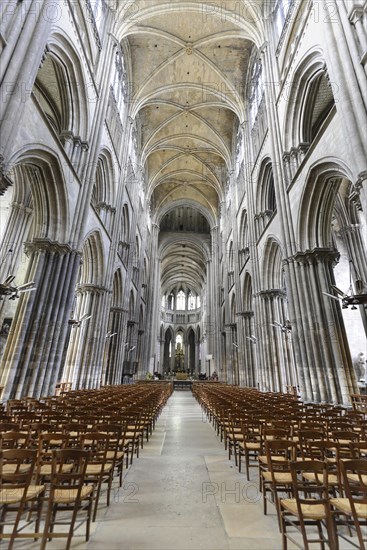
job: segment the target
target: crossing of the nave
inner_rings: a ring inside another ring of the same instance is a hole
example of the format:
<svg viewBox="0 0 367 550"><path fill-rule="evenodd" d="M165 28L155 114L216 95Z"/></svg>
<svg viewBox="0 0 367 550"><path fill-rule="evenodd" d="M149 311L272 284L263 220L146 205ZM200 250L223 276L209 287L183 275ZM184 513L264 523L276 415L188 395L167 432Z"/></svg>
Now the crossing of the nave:
<svg viewBox="0 0 367 550"><path fill-rule="evenodd" d="M121 0L4 0L0 7L0 389L3 424L31 424L34 416L47 425L39 410L53 408L51 397L79 399L83 392L116 391L122 400L131 392L143 398L142 382L167 382L186 411L191 398L183 390L205 382L267 394L291 396L302 404L345 412L363 401L367 382L366 349L367 317L367 113L367 0ZM217 510L218 542L231 529ZM209 447L217 445L212 432L202 425ZM154 467L154 451L147 447L145 460Z"/></svg>

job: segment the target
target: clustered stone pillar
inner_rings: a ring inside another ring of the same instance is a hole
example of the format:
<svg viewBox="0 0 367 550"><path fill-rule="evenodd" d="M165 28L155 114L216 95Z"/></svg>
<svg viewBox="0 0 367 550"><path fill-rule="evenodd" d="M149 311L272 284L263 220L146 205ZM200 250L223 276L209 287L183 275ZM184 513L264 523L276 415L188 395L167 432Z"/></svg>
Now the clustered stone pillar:
<svg viewBox="0 0 367 550"><path fill-rule="evenodd" d="M4 281L10 273L16 275L16 268L19 263L19 259L22 253L21 248L26 239L30 229L32 218L33 209L25 204L17 202L11 203L11 211L0 250L0 281ZM0 326L2 326L4 315L5 300L0 303Z"/></svg>
<svg viewBox="0 0 367 550"><path fill-rule="evenodd" d="M18 398L25 394L37 397L53 394L62 366L63 353L68 330L68 320L74 292L74 288L80 261L80 254L68 246L42 239L36 239L25 247L29 258L29 263L26 280L35 282L36 291L24 294L20 298L14 325L11 327L0 368L2 375L1 385L5 386L3 399Z"/></svg>
<svg viewBox="0 0 367 550"><path fill-rule="evenodd" d="M298 361L299 377L303 399L311 401L320 401L338 403L342 402L348 404L350 393L356 393L357 387L339 304L322 293L329 292L330 284L335 284L333 270L333 265L339 256L335 251L319 248L312 251L300 252L288 260L288 264L293 263L295 277L290 279L292 285L296 284L296 288L292 291L298 295L300 315L296 316L295 323L296 334L293 340L295 346L298 350Z"/></svg>
<svg viewBox="0 0 367 550"><path fill-rule="evenodd" d="M285 305L286 293L280 289L267 290L260 293L265 321L262 332L266 343L264 350L266 357L266 364L271 365L271 369L265 369L265 375L266 383L275 391L285 392L288 386L297 386L298 382L295 373L293 356L288 331L285 327L287 317L287 313ZM273 325L277 322L282 324L284 328Z"/></svg>
<svg viewBox="0 0 367 550"><path fill-rule="evenodd" d="M160 311L161 311L159 299L160 269L160 259L158 256L158 239L160 228L158 224L154 223L152 225L151 248L152 267L151 271L154 279L150 285L150 300L148 300L147 323L147 336L149 343L149 350L148 363L153 359L154 361L161 348L158 348L157 336L160 332L160 322L161 318ZM159 357L160 362L162 363L162 357ZM147 366L147 370L149 370L149 363Z"/></svg>
<svg viewBox="0 0 367 550"><path fill-rule="evenodd" d="M244 360L243 377L243 385L250 387L255 387L257 382L255 371L256 362L255 351L256 350L255 345L251 343L249 339L254 333L253 323L254 319L254 311L246 311L241 313L244 339L243 338L244 346L244 352L243 356Z"/></svg>
<svg viewBox="0 0 367 550"><path fill-rule="evenodd" d="M208 321L206 329L207 337L207 354L213 355L213 361L211 361L211 370L213 371L218 368L218 363L220 363L221 351L220 315L219 296L219 240L218 225L211 228L211 257L207 264L207 276L209 287L208 297L206 302L207 308L207 317ZM220 380L225 380L223 371L220 375ZM219 367L222 369L223 362Z"/></svg>
<svg viewBox="0 0 367 550"><path fill-rule="evenodd" d="M199 368L200 352L200 348L201 342L196 333L195 342L195 368L194 373L196 377L198 376L199 372Z"/></svg>
<svg viewBox="0 0 367 550"><path fill-rule="evenodd" d="M127 324L126 339L124 365L124 374L132 375L133 371L133 359L136 354L136 346L137 342L136 335L136 331L135 327L136 323L132 319L128 319ZM134 347L134 350L130 349Z"/></svg>
<svg viewBox="0 0 367 550"><path fill-rule="evenodd" d="M102 376L102 384L120 384L122 381L123 353L124 343L123 344L124 321L124 317L125 309L118 307L111 307L110 312L109 324L108 325L110 334L115 335L106 339L105 361L104 372L104 376Z"/></svg>
<svg viewBox="0 0 367 550"><path fill-rule="evenodd" d="M77 287L77 310L76 314L79 320L85 313L92 317L81 322L80 326L76 326L72 330L66 361L65 371L63 378L63 382L71 382L73 389L85 388L90 389L98 386L100 382L103 352L105 340L101 335L98 329L107 297L107 289L93 284L84 284Z"/></svg>

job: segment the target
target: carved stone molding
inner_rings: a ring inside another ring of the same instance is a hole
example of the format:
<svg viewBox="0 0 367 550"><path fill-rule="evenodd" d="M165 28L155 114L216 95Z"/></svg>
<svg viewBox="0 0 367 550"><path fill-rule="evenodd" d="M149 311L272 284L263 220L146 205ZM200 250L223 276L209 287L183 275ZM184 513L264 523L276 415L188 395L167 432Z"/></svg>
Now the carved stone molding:
<svg viewBox="0 0 367 550"><path fill-rule="evenodd" d="M112 293L112 291L111 290L99 285L88 283L87 284L83 284L77 285L76 292L78 293L82 293L86 292L93 293L101 294L106 293Z"/></svg>
<svg viewBox="0 0 367 550"><path fill-rule="evenodd" d="M21 211L23 211L27 214L29 214L33 212L33 208L26 206L23 203L13 202L11 204L12 207L17 209Z"/></svg>
<svg viewBox="0 0 367 550"><path fill-rule="evenodd" d="M52 241L46 238L37 238L32 240L34 241L24 243L24 249L27 256L29 256L33 253L38 251L46 253L48 252L62 256L68 254L72 253L80 255L80 251L75 250L68 244L64 244L57 241Z"/></svg>
<svg viewBox="0 0 367 550"><path fill-rule="evenodd" d="M312 250L307 250L303 252L298 252L289 260L293 260L292 259L298 263L303 264L312 264L316 262L318 263L320 262L325 263L332 262L333 264L338 262L341 254L337 251L326 248L316 248Z"/></svg>
<svg viewBox="0 0 367 550"><path fill-rule="evenodd" d="M355 184L355 188L358 190L360 190L362 186L364 181L367 180L367 171L362 171L358 176L358 178Z"/></svg>
<svg viewBox="0 0 367 550"><path fill-rule="evenodd" d="M8 187L12 186L14 184L13 183L10 178L6 175L7 170L5 166L4 160L2 156L0 156L0 196L4 194Z"/></svg>
<svg viewBox="0 0 367 550"><path fill-rule="evenodd" d="M98 211L103 209L104 210L114 213L116 212L116 209L112 206L103 201L102 201L98 203L97 203L95 207Z"/></svg>
<svg viewBox="0 0 367 550"><path fill-rule="evenodd" d="M266 290L260 291L258 295L264 298L272 298L277 297L284 298L286 297L286 293L284 289L268 289L270 290Z"/></svg>
<svg viewBox="0 0 367 550"><path fill-rule="evenodd" d="M254 317L254 312L252 311L240 311L235 314L240 317L249 319Z"/></svg>

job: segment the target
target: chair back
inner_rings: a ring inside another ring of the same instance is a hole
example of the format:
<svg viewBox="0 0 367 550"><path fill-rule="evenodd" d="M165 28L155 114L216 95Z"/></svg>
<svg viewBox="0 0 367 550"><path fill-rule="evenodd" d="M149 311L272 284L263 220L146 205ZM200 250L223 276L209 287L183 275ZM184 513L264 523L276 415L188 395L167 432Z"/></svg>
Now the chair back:
<svg viewBox="0 0 367 550"><path fill-rule="evenodd" d="M37 450L19 449L6 449L4 450L0 450L0 490L3 488L23 491L27 489L31 482L37 459Z"/></svg>
<svg viewBox="0 0 367 550"><path fill-rule="evenodd" d="M67 489L79 491L79 495L84 482L86 470L90 454L89 452L81 449L71 449L59 449L53 451L52 461L51 484L51 497L55 492Z"/></svg>

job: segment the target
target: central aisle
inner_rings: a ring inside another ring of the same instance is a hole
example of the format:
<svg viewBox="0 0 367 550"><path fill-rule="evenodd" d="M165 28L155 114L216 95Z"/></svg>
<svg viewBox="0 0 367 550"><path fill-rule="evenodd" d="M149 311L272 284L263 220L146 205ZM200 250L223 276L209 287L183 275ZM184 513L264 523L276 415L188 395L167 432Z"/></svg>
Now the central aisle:
<svg viewBox="0 0 367 550"><path fill-rule="evenodd" d="M277 550L282 547L274 511L270 510L270 516L264 517L262 511L262 502L255 482L246 482L244 474L239 474L233 462L228 461L227 453L190 392L184 390L174 392L158 421L153 436L128 471L122 488L115 491L109 508L101 509L87 548L91 550L129 550L194 550L198 549L217 550L233 549L250 550Z"/></svg>

